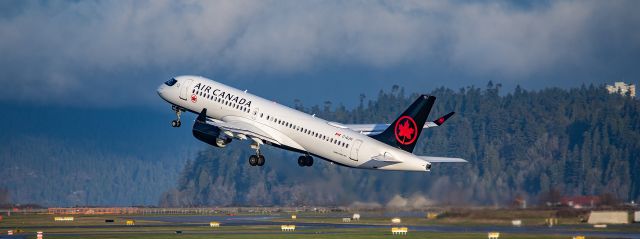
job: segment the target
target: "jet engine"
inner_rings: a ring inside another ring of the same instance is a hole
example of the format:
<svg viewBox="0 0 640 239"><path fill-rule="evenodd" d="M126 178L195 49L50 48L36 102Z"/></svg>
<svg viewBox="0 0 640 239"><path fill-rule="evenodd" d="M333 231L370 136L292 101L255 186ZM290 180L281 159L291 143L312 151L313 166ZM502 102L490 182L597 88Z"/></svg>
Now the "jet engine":
<svg viewBox="0 0 640 239"><path fill-rule="evenodd" d="M222 148L232 141L232 139L228 137L224 134L222 134L220 128L213 125L208 124L204 122L200 122L200 120L196 120L194 124L192 132L194 137L204 142L213 146Z"/></svg>

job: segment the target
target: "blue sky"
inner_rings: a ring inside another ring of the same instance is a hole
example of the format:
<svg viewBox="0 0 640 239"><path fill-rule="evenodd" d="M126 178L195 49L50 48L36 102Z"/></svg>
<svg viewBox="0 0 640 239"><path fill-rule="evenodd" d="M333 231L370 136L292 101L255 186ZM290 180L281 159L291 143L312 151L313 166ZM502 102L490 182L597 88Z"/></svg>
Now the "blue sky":
<svg viewBox="0 0 640 239"><path fill-rule="evenodd" d="M317 104L327 100L352 105L357 104L359 93L374 96L381 89L388 89L395 84L405 87L408 92L428 92L439 85L455 89L471 85L484 86L490 80L501 83L509 90L518 84L528 89L551 87L571 87L592 83L601 84L620 80L637 83L640 76L640 13L640 1L514 1L425 1L164 1L160 0L116 1L13 1L0 1L0 70L3 74L0 80L0 101L6 103L88 107L112 107L135 106L166 107L155 93L155 87L174 75L189 74L202 75L280 102L291 105L294 99L300 99L307 104Z"/></svg>

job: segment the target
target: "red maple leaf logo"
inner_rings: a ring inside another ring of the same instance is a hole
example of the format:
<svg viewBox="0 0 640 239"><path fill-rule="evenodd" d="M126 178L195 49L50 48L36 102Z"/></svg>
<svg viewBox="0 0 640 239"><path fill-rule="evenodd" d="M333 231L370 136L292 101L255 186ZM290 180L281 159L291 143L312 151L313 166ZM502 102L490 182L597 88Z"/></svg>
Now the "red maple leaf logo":
<svg viewBox="0 0 640 239"><path fill-rule="evenodd" d="M194 93L191 97L191 101L194 103L196 103L197 99L197 97Z"/></svg>
<svg viewBox="0 0 640 239"><path fill-rule="evenodd" d="M414 132L414 130L410 125L410 124L407 119L404 123L399 126L399 129L398 136L403 137L409 140L411 139Z"/></svg>
<svg viewBox="0 0 640 239"><path fill-rule="evenodd" d="M396 140L400 143L404 145L407 145L413 143L417 137L415 137L416 131L417 131L417 127L415 121L409 116L402 116L397 122L395 128L395 134Z"/></svg>

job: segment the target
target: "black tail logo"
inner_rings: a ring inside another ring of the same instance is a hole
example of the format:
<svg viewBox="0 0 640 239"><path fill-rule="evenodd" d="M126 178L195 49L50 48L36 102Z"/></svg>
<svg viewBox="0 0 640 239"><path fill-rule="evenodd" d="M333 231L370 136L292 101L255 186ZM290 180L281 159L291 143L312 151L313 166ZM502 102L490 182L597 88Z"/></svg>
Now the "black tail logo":
<svg viewBox="0 0 640 239"><path fill-rule="evenodd" d="M379 141L404 150L412 153L428 116L435 101L435 96L421 95L382 133L370 136Z"/></svg>

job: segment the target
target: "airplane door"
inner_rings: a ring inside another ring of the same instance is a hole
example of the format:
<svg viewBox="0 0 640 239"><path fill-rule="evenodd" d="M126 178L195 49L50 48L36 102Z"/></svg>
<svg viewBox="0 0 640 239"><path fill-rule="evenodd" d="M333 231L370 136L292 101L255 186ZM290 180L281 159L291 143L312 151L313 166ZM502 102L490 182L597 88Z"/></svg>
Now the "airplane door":
<svg viewBox="0 0 640 239"><path fill-rule="evenodd" d="M358 157L359 149L362 143L362 140L360 140L356 139L354 142L352 147L351 148L350 159L355 160L353 161L358 161Z"/></svg>
<svg viewBox="0 0 640 239"><path fill-rule="evenodd" d="M251 114L251 119L254 120L259 116L257 115L261 112L259 112L259 108L255 108Z"/></svg>
<svg viewBox="0 0 640 239"><path fill-rule="evenodd" d="M192 79L188 79L181 85L180 92L180 98L184 100L187 100L188 98L189 88L193 81Z"/></svg>

